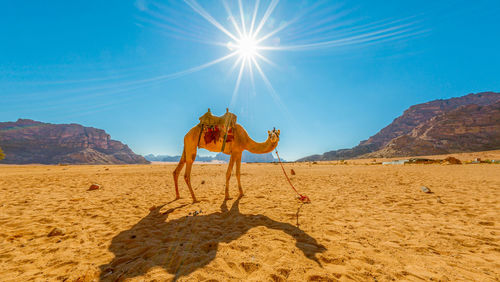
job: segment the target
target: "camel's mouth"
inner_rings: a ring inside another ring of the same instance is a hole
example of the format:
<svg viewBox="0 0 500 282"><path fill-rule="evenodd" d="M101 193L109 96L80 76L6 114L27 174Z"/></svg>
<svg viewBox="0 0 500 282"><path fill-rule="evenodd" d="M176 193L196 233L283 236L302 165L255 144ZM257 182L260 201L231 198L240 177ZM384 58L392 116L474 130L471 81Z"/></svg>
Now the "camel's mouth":
<svg viewBox="0 0 500 282"><path fill-rule="evenodd" d="M277 143L279 140L279 138L280 130L273 129L272 131L268 131L270 141L273 143Z"/></svg>

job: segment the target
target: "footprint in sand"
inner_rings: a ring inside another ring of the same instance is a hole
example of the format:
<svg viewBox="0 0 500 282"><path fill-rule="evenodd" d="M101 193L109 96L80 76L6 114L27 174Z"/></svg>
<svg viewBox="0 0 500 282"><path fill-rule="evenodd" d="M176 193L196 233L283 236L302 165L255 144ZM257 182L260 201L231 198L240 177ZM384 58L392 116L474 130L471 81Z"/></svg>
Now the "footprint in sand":
<svg viewBox="0 0 500 282"><path fill-rule="evenodd" d="M239 265L245 270L245 272L249 274L259 269L261 266L260 264L249 262L243 262Z"/></svg>

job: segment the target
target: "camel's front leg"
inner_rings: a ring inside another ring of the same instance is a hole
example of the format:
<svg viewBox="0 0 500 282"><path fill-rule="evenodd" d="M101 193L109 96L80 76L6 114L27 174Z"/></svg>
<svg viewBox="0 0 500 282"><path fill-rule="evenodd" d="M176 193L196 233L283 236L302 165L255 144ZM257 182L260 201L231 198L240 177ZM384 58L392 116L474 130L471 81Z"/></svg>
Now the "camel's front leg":
<svg viewBox="0 0 500 282"><path fill-rule="evenodd" d="M240 154L236 155L236 161L235 159L236 165L236 174L240 196L241 198L244 194L242 188L241 182L240 179L240 171L241 163L242 153L238 153Z"/></svg>
<svg viewBox="0 0 500 282"><path fill-rule="evenodd" d="M225 198L226 200L230 199L229 194L229 181L231 176L233 165L234 167L234 160L235 162L233 155L231 155L228 167L226 174L226 178L225 193Z"/></svg>

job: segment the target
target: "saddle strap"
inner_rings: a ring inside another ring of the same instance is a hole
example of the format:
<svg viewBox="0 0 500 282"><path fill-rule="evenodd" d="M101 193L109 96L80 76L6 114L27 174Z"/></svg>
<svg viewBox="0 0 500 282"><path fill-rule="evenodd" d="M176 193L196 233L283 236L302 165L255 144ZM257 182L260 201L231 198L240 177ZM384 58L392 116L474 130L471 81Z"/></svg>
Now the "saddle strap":
<svg viewBox="0 0 500 282"><path fill-rule="evenodd" d="M228 134L229 129L226 129L226 130L223 141L221 152L224 152L225 147Z"/></svg>
<svg viewBox="0 0 500 282"><path fill-rule="evenodd" d="M199 147L200 142L202 134L203 134L204 124L201 124L201 128L198 140L197 147Z"/></svg>
<svg viewBox="0 0 500 282"><path fill-rule="evenodd" d="M231 128L232 128L231 124L230 119L226 118L225 123L225 132L222 146L221 151L222 152L224 152L225 147L227 139L228 133L230 129L229 127L231 126Z"/></svg>

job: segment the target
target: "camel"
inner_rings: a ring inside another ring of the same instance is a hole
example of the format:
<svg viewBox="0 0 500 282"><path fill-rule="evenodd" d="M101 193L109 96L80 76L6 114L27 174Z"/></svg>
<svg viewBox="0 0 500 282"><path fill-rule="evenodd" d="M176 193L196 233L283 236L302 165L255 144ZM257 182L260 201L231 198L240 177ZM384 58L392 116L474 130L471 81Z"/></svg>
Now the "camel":
<svg viewBox="0 0 500 282"><path fill-rule="evenodd" d="M225 193L225 199L230 199L229 194L229 182L234 164L236 164L236 175L240 197L244 195L240 179L240 172L242 152L246 150L256 154L264 154L273 151L278 145L280 130L273 129L272 131L268 131L268 137L266 141L260 143L251 139L245 129L240 125L236 123L236 116L228 111L221 118L212 116L209 109L207 113L200 118L200 124L195 126L185 135L183 152L180 160L176 168L173 172L173 176L175 185L176 199L180 198L178 186L178 178L185 164L186 166L184 177L186 183L189 189L193 202L197 202L191 183L190 178L192 166L197 154L197 148L203 148L213 152L222 152L230 156L230 160L228 166L226 174ZM222 133L232 132L232 136L224 142L226 137L222 134L212 141L206 142L204 137L207 133L205 125L209 123L221 125ZM233 119L229 122L228 114Z"/></svg>

